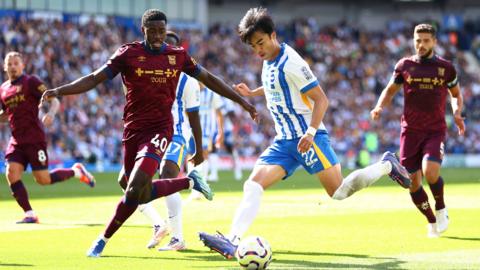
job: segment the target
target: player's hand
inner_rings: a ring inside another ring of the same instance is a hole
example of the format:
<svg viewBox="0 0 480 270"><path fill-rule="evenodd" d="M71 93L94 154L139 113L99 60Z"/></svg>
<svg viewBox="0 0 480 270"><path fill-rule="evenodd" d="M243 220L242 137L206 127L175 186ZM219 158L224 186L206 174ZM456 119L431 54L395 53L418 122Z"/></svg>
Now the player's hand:
<svg viewBox="0 0 480 270"><path fill-rule="evenodd" d="M196 166L202 163L204 160L203 154L201 150L197 150L195 154L190 158L189 159L188 161L191 162Z"/></svg>
<svg viewBox="0 0 480 270"><path fill-rule="evenodd" d="M258 113L253 105L248 102L244 100L241 105L246 111L248 111L252 119L253 120L258 122Z"/></svg>
<svg viewBox="0 0 480 270"><path fill-rule="evenodd" d="M456 126L457 124L458 130L458 135L463 136L465 132L466 126L465 128L464 117L461 116L461 113L455 113L454 115L454 119Z"/></svg>
<svg viewBox="0 0 480 270"><path fill-rule="evenodd" d="M251 94L252 90L244 83L240 83L236 85L231 86L235 89L235 90L243 96L247 97L251 96Z"/></svg>
<svg viewBox="0 0 480 270"><path fill-rule="evenodd" d="M308 134L304 134L299 141L298 146L297 144L297 149L300 153L304 153L308 151L311 147L313 143L314 138L312 135Z"/></svg>
<svg viewBox="0 0 480 270"><path fill-rule="evenodd" d="M44 115L42 119L43 124L47 127L50 127L53 123L54 119L54 115L52 113L48 113Z"/></svg>
<svg viewBox="0 0 480 270"><path fill-rule="evenodd" d="M374 120L378 120L380 117L381 112L382 114L383 108L379 107L375 107L370 113L371 119Z"/></svg>
<svg viewBox="0 0 480 270"><path fill-rule="evenodd" d="M58 91L55 87L55 89L50 89L45 91L42 96L41 99L40 105L38 106L41 106L46 102L50 101L53 98L58 97Z"/></svg>

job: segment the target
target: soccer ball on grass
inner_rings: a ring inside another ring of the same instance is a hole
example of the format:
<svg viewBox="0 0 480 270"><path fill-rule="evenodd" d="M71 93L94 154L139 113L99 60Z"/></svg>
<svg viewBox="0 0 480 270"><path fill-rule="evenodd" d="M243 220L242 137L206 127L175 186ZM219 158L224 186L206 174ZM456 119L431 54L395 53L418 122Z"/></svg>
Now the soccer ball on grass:
<svg viewBox="0 0 480 270"><path fill-rule="evenodd" d="M257 236L250 236L240 241L236 253L236 257L239 263L244 269L253 270L262 270L267 268L272 259L272 252L271 248L269 244L264 238Z"/></svg>

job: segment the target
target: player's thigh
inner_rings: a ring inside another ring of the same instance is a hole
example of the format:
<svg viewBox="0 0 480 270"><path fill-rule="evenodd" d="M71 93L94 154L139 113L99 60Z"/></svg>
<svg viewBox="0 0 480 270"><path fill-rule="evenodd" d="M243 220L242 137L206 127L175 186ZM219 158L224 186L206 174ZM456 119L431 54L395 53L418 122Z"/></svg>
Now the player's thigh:
<svg viewBox="0 0 480 270"><path fill-rule="evenodd" d="M282 179L286 179L295 172L296 168L300 165L291 152L296 152L296 146L293 147L294 143L286 140L277 140L264 151L260 156L257 161L249 179L259 183L265 188L267 188ZM273 177L272 179L268 179L268 177ZM280 179L277 175L281 175Z"/></svg>
<svg viewBox="0 0 480 270"><path fill-rule="evenodd" d="M333 196L333 195L340 185L342 184L343 178L341 171L341 165L338 163L327 169L321 171L316 174L323 187L324 187L329 196Z"/></svg>
<svg viewBox="0 0 480 270"><path fill-rule="evenodd" d="M440 132L429 135L425 142L425 145L423 149L424 157L422 163L422 167L423 173L426 179L430 183L435 183L438 179L440 172L441 164L443 160L444 152L444 148L445 132Z"/></svg>
<svg viewBox="0 0 480 270"><path fill-rule="evenodd" d="M249 177L248 180L253 181L258 183L262 186L264 190L268 188L283 179L286 175L285 169L278 165L260 164L256 164Z"/></svg>
<svg viewBox="0 0 480 270"><path fill-rule="evenodd" d="M423 145L425 138L425 134L418 132L409 131L405 130L402 130L400 138L400 163L411 173L421 169L423 156Z"/></svg>
<svg viewBox="0 0 480 270"><path fill-rule="evenodd" d="M51 184L51 178L48 169L42 169L40 170L32 170L32 174L36 182L41 185L47 185Z"/></svg>
<svg viewBox="0 0 480 270"><path fill-rule="evenodd" d="M32 171L39 171L48 170L48 162L47 143L45 142L40 142L38 143L26 145L25 150L27 157L32 169ZM41 179L41 181L45 180L49 180L47 179ZM41 173L42 177L45 173Z"/></svg>
<svg viewBox="0 0 480 270"><path fill-rule="evenodd" d="M21 163L12 161L8 161L10 162L7 162L6 171L6 176L7 180L10 185L19 181L20 180L25 169L25 166Z"/></svg>

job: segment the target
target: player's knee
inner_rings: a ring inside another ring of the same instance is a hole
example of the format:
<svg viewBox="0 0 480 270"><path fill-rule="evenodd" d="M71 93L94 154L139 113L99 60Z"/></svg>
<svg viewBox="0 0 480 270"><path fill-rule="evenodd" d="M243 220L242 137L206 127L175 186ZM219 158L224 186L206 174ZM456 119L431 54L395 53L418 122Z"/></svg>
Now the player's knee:
<svg viewBox="0 0 480 270"><path fill-rule="evenodd" d="M35 181L40 185L44 186L45 185L50 185L51 183L51 179L48 177L35 177Z"/></svg>
<svg viewBox="0 0 480 270"><path fill-rule="evenodd" d="M425 179L426 179L428 183L434 183L438 180L439 174L436 172L426 171L425 175Z"/></svg>

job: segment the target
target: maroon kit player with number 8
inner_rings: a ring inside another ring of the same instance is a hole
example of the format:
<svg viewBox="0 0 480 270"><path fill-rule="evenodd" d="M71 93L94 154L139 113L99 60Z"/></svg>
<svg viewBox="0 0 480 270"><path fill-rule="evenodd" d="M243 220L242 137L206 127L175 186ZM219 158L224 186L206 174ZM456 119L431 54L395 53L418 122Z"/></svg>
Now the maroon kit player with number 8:
<svg viewBox="0 0 480 270"><path fill-rule="evenodd" d="M95 178L79 163L75 163L72 168L56 169L48 172L48 158L46 138L43 125L50 126L59 107L59 102L56 98L51 100L49 111L43 117L41 122L39 118L39 103L43 92L47 89L43 82L36 77L23 73L24 63L21 54L17 52L9 52L6 56L4 62L4 70L7 74L8 80L0 86L0 116L7 117L11 129L12 135L6 151L7 171L6 175L12 194L25 213L24 218L16 223L38 223L39 219L31 207L27 191L21 180L22 174L30 163L34 180L41 185L49 185L64 181L75 176L85 183L92 187L95 185Z"/></svg>

